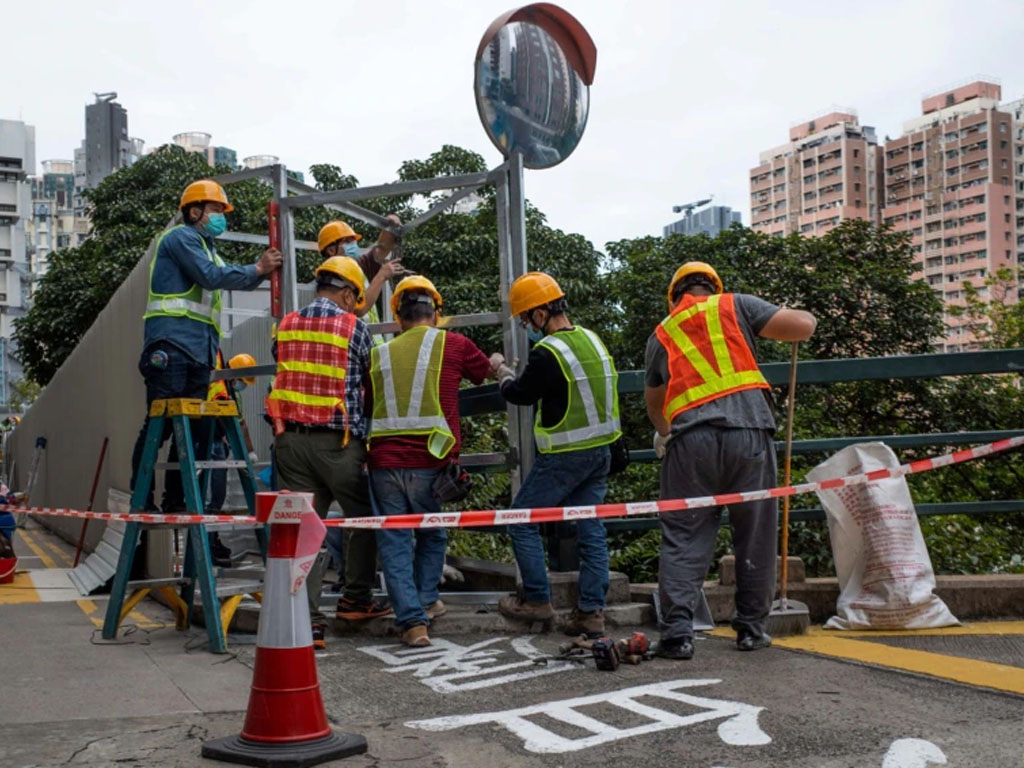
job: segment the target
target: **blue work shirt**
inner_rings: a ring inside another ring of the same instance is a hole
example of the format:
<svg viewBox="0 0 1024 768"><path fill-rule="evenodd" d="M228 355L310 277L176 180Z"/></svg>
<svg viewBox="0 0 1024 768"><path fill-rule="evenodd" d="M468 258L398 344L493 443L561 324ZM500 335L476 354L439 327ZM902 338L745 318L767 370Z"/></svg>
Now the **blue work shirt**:
<svg viewBox="0 0 1024 768"><path fill-rule="evenodd" d="M186 293L195 283L205 290L226 289L253 290L263 279L255 265L241 266L217 266L208 256L203 247L203 240L212 255L215 251L214 240L190 224L169 232L160 243L152 273L152 292L165 295ZM144 320L144 350L161 341L175 345L199 364L214 368L219 341L219 333L213 325L186 317L157 316Z"/></svg>

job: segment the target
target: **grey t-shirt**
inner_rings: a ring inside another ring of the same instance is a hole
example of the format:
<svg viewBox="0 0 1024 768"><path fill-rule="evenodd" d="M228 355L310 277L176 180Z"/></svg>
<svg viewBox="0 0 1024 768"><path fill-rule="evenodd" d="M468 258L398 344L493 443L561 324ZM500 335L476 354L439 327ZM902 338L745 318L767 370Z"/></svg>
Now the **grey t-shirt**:
<svg viewBox="0 0 1024 768"><path fill-rule="evenodd" d="M706 425L731 428L750 428L774 431L776 427L774 416L766 395L767 389L749 389L733 393L682 412L672 421L671 430L674 435L700 425ZM743 294L733 294L737 320L751 350L755 350L755 340L759 332L780 307L751 295ZM650 387L658 387L669 382L667 352L656 334L652 332L646 347L645 384Z"/></svg>

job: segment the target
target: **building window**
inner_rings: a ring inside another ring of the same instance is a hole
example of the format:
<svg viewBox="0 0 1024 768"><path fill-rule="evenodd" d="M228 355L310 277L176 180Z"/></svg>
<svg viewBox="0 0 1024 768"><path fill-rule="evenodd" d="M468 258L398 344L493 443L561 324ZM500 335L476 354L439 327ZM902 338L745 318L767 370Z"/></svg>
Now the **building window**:
<svg viewBox="0 0 1024 768"><path fill-rule="evenodd" d="M854 148L853 151L853 155L855 158L859 157L859 150L858 148Z"/></svg>
<svg viewBox="0 0 1024 768"><path fill-rule="evenodd" d="M1002 133L1006 133L1007 131L1007 123L1003 122L1000 122L1000 132Z"/></svg>

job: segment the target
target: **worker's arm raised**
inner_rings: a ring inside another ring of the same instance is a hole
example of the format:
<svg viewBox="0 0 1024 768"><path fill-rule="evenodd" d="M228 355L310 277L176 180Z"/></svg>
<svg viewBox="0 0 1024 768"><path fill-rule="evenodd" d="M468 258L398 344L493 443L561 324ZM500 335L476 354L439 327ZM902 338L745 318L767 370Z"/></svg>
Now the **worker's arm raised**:
<svg viewBox="0 0 1024 768"><path fill-rule="evenodd" d="M803 341L809 339L813 334L816 328L817 320L811 313L801 310L782 308L771 317L760 330L758 335L763 338L786 342Z"/></svg>
<svg viewBox="0 0 1024 768"><path fill-rule="evenodd" d="M237 289L248 290L256 287L264 277L256 265L240 266L231 265L219 266L208 257L203 249L200 234L188 228L182 228L178 237L167 236L161 246L161 254L165 253L175 262L190 281L207 290L224 289Z"/></svg>

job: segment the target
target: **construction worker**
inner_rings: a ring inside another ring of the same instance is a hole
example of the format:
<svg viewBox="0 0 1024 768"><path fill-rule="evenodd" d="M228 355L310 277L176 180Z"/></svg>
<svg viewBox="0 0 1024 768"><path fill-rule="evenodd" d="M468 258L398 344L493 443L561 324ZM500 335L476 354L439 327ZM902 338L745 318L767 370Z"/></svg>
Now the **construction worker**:
<svg viewBox="0 0 1024 768"><path fill-rule="evenodd" d="M355 314L359 317L366 317L368 322L373 323L380 322L375 305L383 286L392 277L407 273L399 259L388 259L395 238L388 232L381 232L376 244L362 253L357 243L363 238L344 221L335 220L329 222L320 229L318 236L318 249L325 260L334 256L347 256L355 259L364 275L363 283L364 298L355 309ZM391 213L387 218L397 225L401 224L400 218Z"/></svg>
<svg viewBox="0 0 1024 768"><path fill-rule="evenodd" d="M346 516L372 516L364 468L367 421L364 415L364 387L372 344L367 325L354 314L355 307L364 299L363 273L353 258L334 255L316 268L316 297L308 306L283 317L273 346L278 365L273 387L266 400L267 412L275 426L275 456L280 487L285 490L313 492L317 514L324 519L333 500L338 502ZM373 601L371 591L376 569L376 543L373 530L351 530L345 549L345 588L335 616L349 620L369 618L391 612L387 606ZM325 560L321 553L308 574L307 583L315 647L325 647L326 616L320 611L319 602Z"/></svg>
<svg viewBox="0 0 1024 768"><path fill-rule="evenodd" d="M179 203L183 223L170 228L160 236L150 268L149 292L144 319L144 344L138 367L146 385L147 414L133 452L131 488L135 485L149 421L149 407L153 400L169 398L205 399L219 344L220 329L221 289L252 290L282 263L282 255L277 249L267 248L254 265L244 266L225 265L216 252L213 241L227 229L225 214L233 210L222 187L213 180L195 181L184 190ZM184 497L180 473L171 470L165 474L163 509L168 513L184 510ZM200 428L192 432L196 451L208 437ZM172 430L169 418L165 426L163 442L171 435ZM155 509L151 489L146 503L147 509ZM170 461L177 461L177 446L172 445Z"/></svg>
<svg viewBox="0 0 1024 768"><path fill-rule="evenodd" d="M498 369L501 394L508 402L518 405L540 404L533 429L539 455L511 504L515 508L594 505L604 502L611 459L610 445L621 436L617 390L617 371L609 352L595 333L569 322L565 295L555 280L543 272L530 272L514 280L509 293L510 313L524 325L533 344L525 370L518 378L504 363ZM580 555L579 600L566 629L567 634L603 635L605 598L609 583L609 562L604 523L595 517L577 520L577 541ZM537 524L518 524L508 526L522 578L522 595L507 596L499 601L500 612L512 618L547 621L553 617L543 544Z"/></svg>
<svg viewBox="0 0 1024 768"><path fill-rule="evenodd" d="M815 317L806 311L785 309L750 295L724 293L722 280L709 264L689 261L676 271L668 287L669 313L647 341L645 401L648 415L655 428L655 450L663 459L660 480L662 500L773 488L776 481L776 460L773 437L776 426L768 396L769 388L758 367L755 351L756 337L785 341L809 339L816 327ZM659 592L664 624L657 652L668 659L693 658L693 614L713 556L722 507L661 513L662 538L659 577ZM777 503L774 499L730 505L729 518L736 557L736 610L732 623L740 650L748 651L770 646L771 639L764 630L775 586L777 526Z"/></svg>
<svg viewBox="0 0 1024 768"><path fill-rule="evenodd" d="M249 432L242 415L241 391L256 382L254 377L243 377L236 379L223 379L211 382L208 389L207 400L233 400L238 410L243 438L250 462L255 464L257 458ZM222 510L227 496L227 469L217 468L209 471L209 486L210 500L206 510L209 514L216 513ZM209 537L212 558L215 565L231 566L231 551L221 540L218 533L212 532ZM223 461L227 459L229 452L227 436L219 426L211 450L211 459ZM232 357L228 363L228 368L245 368L255 366L256 362L252 355L241 353ZM222 352L218 350L215 370L224 370L224 360Z"/></svg>
<svg viewBox="0 0 1024 768"><path fill-rule="evenodd" d="M372 415L369 439L369 461L371 497L376 515L437 514L447 498L438 485L447 481L458 484L461 474L457 462L461 444L458 405L459 384L463 378L480 385L497 367L473 342L460 334L437 329L443 299L431 281L421 276L409 276L398 284L391 299L391 310L401 326L400 336L371 350L370 378L373 385L367 399ZM416 530L377 530L377 538L382 568L403 644L415 647L430 645L427 624L447 611L438 593L444 562L447 535L442 527Z"/></svg>

